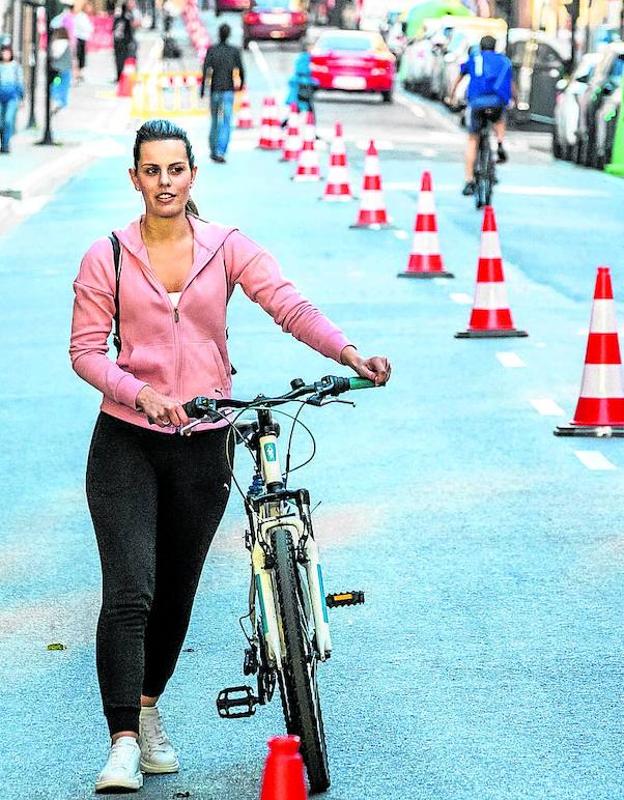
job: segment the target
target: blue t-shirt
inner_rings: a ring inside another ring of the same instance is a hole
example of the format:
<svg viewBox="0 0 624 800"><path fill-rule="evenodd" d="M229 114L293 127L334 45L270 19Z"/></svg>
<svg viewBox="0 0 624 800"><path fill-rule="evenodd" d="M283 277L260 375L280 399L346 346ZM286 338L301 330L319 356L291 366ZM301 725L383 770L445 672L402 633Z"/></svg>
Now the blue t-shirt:
<svg viewBox="0 0 624 800"><path fill-rule="evenodd" d="M471 54L468 59L461 67L461 73L470 77L467 93L467 101L471 106L476 108L490 106L506 106L512 98L512 68L511 61L505 55L492 51L478 51L474 54Z"/></svg>

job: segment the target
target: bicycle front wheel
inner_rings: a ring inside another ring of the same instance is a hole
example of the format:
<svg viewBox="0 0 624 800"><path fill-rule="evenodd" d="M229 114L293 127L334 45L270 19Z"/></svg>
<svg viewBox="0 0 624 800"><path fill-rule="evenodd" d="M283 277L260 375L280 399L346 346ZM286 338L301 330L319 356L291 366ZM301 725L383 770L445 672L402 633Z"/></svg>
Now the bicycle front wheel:
<svg viewBox="0 0 624 800"><path fill-rule="evenodd" d="M330 785L329 767L317 681L317 654L315 649L312 616L307 597L307 583L304 569L297 564L291 532L283 528L276 528L272 533L272 542L275 561L274 570L277 598L281 620L284 644L283 665L278 675L287 732L300 737L302 755L306 765L311 793L324 792Z"/></svg>

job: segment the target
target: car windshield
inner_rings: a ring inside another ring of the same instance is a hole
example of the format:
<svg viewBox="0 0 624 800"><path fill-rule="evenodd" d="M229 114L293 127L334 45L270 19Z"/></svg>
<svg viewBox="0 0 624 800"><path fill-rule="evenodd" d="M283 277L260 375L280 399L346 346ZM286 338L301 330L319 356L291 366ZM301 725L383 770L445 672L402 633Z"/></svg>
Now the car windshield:
<svg viewBox="0 0 624 800"><path fill-rule="evenodd" d="M373 35L369 36L347 36L331 35L333 36L321 37L316 44L315 49L325 52L334 51L349 51L362 52L383 49L383 40L379 37Z"/></svg>
<svg viewBox="0 0 624 800"><path fill-rule="evenodd" d="M287 11L291 10L292 0L260 0L253 5L254 10L262 9L267 10L282 10Z"/></svg>

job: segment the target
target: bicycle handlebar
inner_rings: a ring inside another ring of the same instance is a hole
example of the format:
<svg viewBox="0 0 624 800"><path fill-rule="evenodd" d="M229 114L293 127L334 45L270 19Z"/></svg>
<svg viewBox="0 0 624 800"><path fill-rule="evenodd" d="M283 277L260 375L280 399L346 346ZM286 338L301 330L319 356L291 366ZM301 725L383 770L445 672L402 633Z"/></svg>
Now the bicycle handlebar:
<svg viewBox="0 0 624 800"><path fill-rule="evenodd" d="M375 388L375 382L359 377L348 378L328 375L311 384L307 385L300 379L294 379L291 383L291 391L283 395L270 398L260 395L249 401L238 400L231 398L208 398L201 395L182 405L189 418L199 418L208 417L214 421L220 420L223 416L217 412L224 408L244 409L260 406L271 407L295 400L306 395L311 395L305 402L311 405L322 406L324 398L341 394L347 391L369 388Z"/></svg>

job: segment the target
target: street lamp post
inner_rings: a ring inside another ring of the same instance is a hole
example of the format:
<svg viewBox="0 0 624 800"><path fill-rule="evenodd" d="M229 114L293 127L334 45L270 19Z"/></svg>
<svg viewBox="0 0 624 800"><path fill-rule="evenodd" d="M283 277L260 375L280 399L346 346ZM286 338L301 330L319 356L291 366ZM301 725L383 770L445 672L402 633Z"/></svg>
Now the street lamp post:
<svg viewBox="0 0 624 800"><path fill-rule="evenodd" d="M46 88L45 128L42 140L37 144L42 145L55 145L52 135L51 124L51 40L52 33L51 22L53 17L54 7L53 8L54 0L45 0L47 37L46 44L45 84Z"/></svg>
<svg viewBox="0 0 624 800"><path fill-rule="evenodd" d="M31 20L31 35L29 65L30 65L30 101L29 118L27 128L32 129L36 127L36 95L38 71L38 54L39 50L38 43L38 8L42 7L42 3L37 0L24 0L24 4L30 6Z"/></svg>

